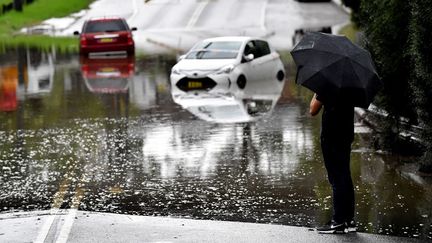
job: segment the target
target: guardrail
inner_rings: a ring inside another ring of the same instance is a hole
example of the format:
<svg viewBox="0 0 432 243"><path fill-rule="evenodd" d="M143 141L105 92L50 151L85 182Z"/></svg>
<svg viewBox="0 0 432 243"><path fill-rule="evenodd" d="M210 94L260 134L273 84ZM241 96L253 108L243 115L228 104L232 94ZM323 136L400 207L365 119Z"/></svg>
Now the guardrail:
<svg viewBox="0 0 432 243"><path fill-rule="evenodd" d="M421 134L424 133L425 128L421 126L410 124L407 118L400 117L399 120L400 125L398 135L403 138L411 140L421 145L425 145L425 142L421 138ZM382 109L373 105L368 108L370 109L355 108L356 114L366 123L374 129L378 131L381 126L375 121L374 117L384 118L389 116L389 113Z"/></svg>

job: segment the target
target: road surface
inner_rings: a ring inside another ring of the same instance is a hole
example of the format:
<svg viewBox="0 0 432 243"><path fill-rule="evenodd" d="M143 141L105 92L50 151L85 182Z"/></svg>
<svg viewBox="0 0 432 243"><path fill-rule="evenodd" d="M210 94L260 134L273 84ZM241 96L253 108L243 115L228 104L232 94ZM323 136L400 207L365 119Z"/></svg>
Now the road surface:
<svg viewBox="0 0 432 243"><path fill-rule="evenodd" d="M87 212L71 210L63 210L54 214L48 211L42 211L27 213L4 214L0 215L0 242L30 242L41 243L45 242L70 243L77 242L81 243L86 242L189 242L196 242L204 243L211 242L220 242L253 243L270 242L274 243L283 242L317 242L326 243L351 242L398 243L423 242L417 239L361 233L352 233L344 235L337 235L319 234L312 229L304 227L219 221L207 220L197 220L166 217L154 217ZM27 234L22 234L23 230Z"/></svg>
<svg viewBox="0 0 432 243"><path fill-rule="evenodd" d="M139 28L134 34L137 50L148 53L163 53L175 51L184 52L200 39L211 37L233 35L245 35L262 37L268 40L278 50L288 50L292 48L295 30L304 29L319 30L324 27L332 27L333 30L349 21L349 15L337 4L333 2L323 3L302 3L292 0L245 0L241 1L225 0L125 0L121 1L113 0L99 0L91 5L89 9L62 19L49 19L44 24L53 25L56 35L72 35L74 31L80 30L84 21L90 18L101 16L118 16L126 18L130 26Z"/></svg>

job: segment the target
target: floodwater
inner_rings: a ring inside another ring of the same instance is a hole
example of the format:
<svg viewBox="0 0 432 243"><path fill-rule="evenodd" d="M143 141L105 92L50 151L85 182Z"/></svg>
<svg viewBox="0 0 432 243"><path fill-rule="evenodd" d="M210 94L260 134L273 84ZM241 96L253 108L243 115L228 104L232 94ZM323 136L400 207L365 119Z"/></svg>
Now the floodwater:
<svg viewBox="0 0 432 243"><path fill-rule="evenodd" d="M174 98L169 79L170 69L175 62L175 56L152 56L137 58L94 60L81 59L76 55L20 49L3 52L0 56L0 212L28 211L55 208L77 208L81 210L130 214L282 224L312 227L327 221L331 215L331 192L323 165L319 146L320 118L312 118L307 114L310 92L293 84L293 71L287 63L288 79L278 84L269 82L257 83L242 91L226 92L216 97L209 97L204 93L189 96L188 105ZM393 156L373 151L370 147L371 132L360 123L356 123L356 135L352 156L352 171L355 187L359 230L366 232L432 239L432 189L430 180L413 177L401 169L401 162L408 163L416 159Z"/></svg>

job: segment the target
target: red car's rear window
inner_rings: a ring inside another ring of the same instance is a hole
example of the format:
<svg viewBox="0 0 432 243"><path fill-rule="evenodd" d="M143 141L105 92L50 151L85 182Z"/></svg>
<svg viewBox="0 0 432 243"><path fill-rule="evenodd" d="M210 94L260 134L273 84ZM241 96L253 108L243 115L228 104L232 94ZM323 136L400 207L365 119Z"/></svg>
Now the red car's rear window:
<svg viewBox="0 0 432 243"><path fill-rule="evenodd" d="M85 26L83 31L84 33L105 32L109 32L126 31L130 29L128 27L122 20L118 19L114 19L112 20L107 20L89 21Z"/></svg>

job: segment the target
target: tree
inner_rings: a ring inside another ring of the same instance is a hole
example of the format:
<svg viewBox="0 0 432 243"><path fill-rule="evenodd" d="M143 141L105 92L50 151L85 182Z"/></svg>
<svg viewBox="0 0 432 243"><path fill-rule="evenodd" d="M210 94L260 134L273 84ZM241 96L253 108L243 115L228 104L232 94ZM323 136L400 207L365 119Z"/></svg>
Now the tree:
<svg viewBox="0 0 432 243"><path fill-rule="evenodd" d="M426 1L418 0L410 1L411 15L412 15L409 26L409 37L410 45L409 52L412 69L410 82L410 86L413 91L414 105L419 122L419 126L422 128L421 139L425 145L425 152L422 158L420 169L421 172L425 172L432 173L432 44L430 40L432 40L432 34L430 30L432 30L432 5Z"/></svg>
<svg viewBox="0 0 432 243"><path fill-rule="evenodd" d="M14 0L13 2L14 8L15 10L21 12L23 9L23 1L21 0Z"/></svg>
<svg viewBox="0 0 432 243"><path fill-rule="evenodd" d="M375 101L378 106L388 112L389 116L382 118L380 122L383 130L380 137L380 145L386 149L393 150L398 150L400 147L399 133L401 129L401 124L400 117L406 117L415 123L416 115L411 103L411 90L408 82L410 75L410 59L407 53L409 49L409 37L408 28L410 16L410 6L404 0L362 0L358 14L359 18L357 24L365 31L367 49L369 49L377 67L378 72L384 83L384 87L378 95Z"/></svg>
<svg viewBox="0 0 432 243"><path fill-rule="evenodd" d="M361 0L357 10L355 0L345 0L346 4L353 7L353 12L359 17L354 20L360 28L364 30L367 42L367 48L371 51L377 66L378 71L384 82L384 88L377 98L377 104L388 112L389 116L382 122L384 130L383 143L390 149L398 149L398 140L400 131L400 117L408 118L411 123L421 127L420 138L425 147L419 171L432 173L432 48L432 31L432 7L428 1L420 0L407 1L397 0Z"/></svg>

